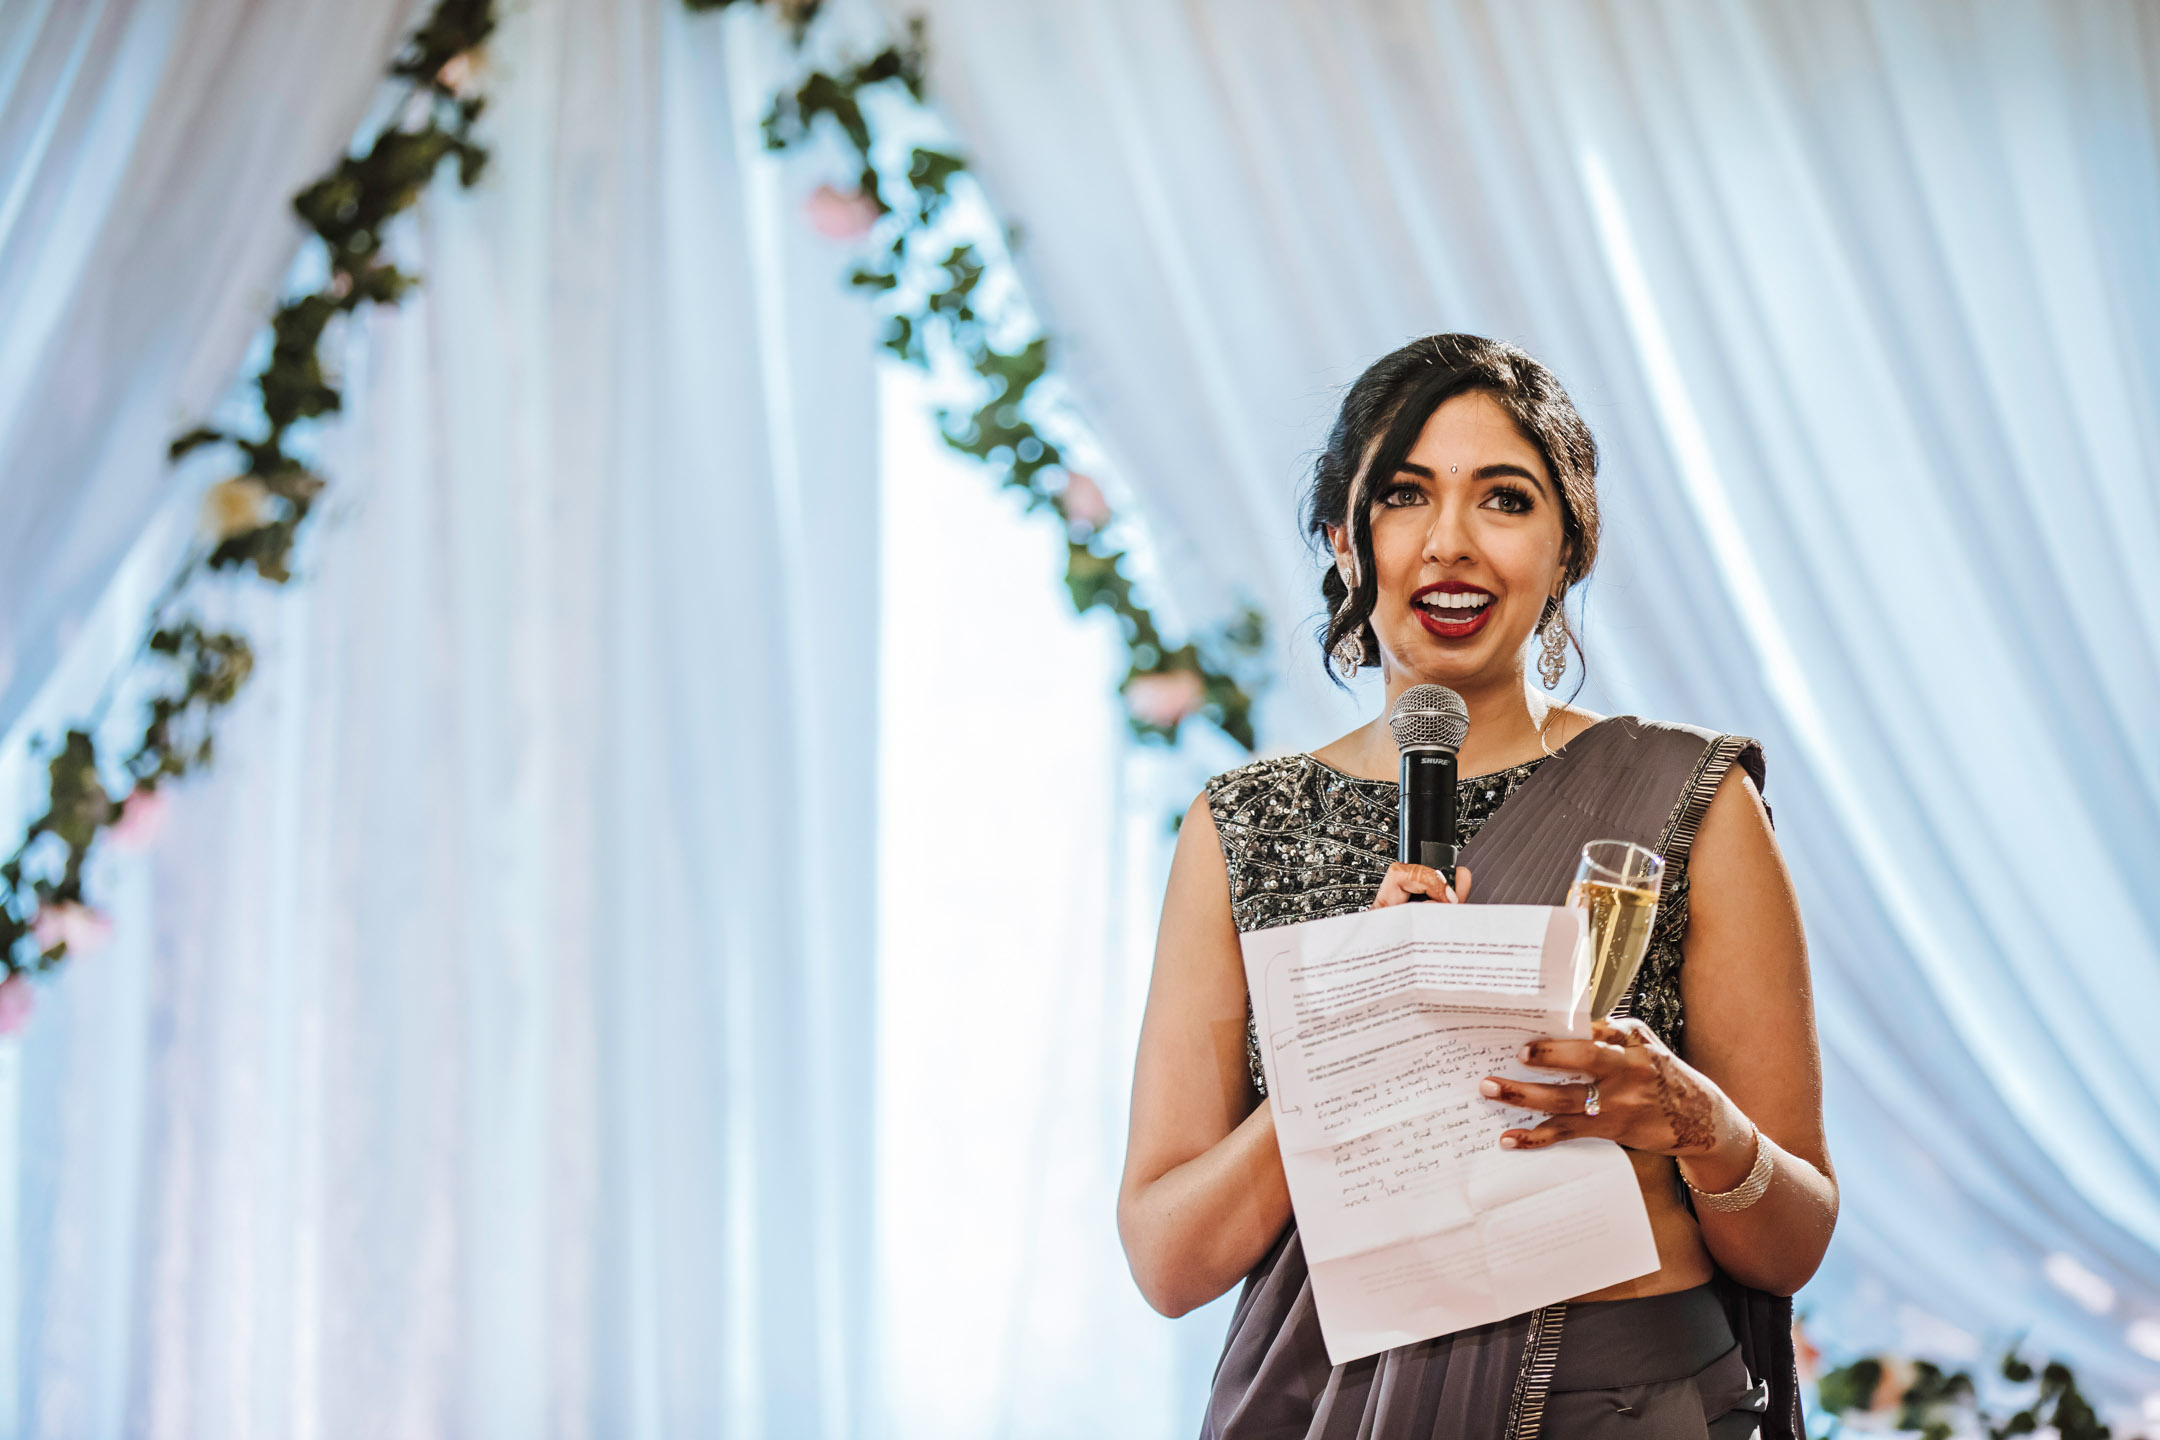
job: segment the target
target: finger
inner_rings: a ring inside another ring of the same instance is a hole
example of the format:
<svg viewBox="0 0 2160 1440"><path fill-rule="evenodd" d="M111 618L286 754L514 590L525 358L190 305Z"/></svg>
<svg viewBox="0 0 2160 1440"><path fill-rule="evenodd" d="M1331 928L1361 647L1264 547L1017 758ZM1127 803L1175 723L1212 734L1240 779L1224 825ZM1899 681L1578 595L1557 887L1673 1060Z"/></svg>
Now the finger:
<svg viewBox="0 0 2160 1440"><path fill-rule="evenodd" d="M1624 1048L1654 1046L1657 1042L1656 1036L1641 1020L1630 1017L1612 1020L1592 1020L1592 1036L1595 1041Z"/></svg>
<svg viewBox="0 0 2160 1440"><path fill-rule="evenodd" d="M1413 892L1433 896L1445 895L1448 891L1447 881L1435 868L1420 865L1399 863L1390 869L1401 872L1401 880L1404 888Z"/></svg>
<svg viewBox="0 0 2160 1440"><path fill-rule="evenodd" d="M1603 1121L1584 1116L1558 1116L1528 1130L1514 1129L1503 1132L1499 1139L1499 1148L1526 1150L1541 1149L1578 1136L1599 1134Z"/></svg>
<svg viewBox="0 0 2160 1440"><path fill-rule="evenodd" d="M1534 1039L1520 1048L1518 1058L1522 1063L1533 1068L1556 1069L1588 1073L1600 1077L1613 1073L1623 1059L1624 1051L1617 1046L1592 1040L1563 1038Z"/></svg>
<svg viewBox="0 0 2160 1440"><path fill-rule="evenodd" d="M1389 867L1373 903L1373 909L1406 903L1412 895L1422 895L1432 899L1448 898L1448 887L1437 871L1429 867L1398 862Z"/></svg>
<svg viewBox="0 0 2160 1440"><path fill-rule="evenodd" d="M1468 867L1458 865L1455 870L1454 893L1457 902L1468 902L1472 880L1472 872Z"/></svg>
<svg viewBox="0 0 2160 1440"><path fill-rule="evenodd" d="M1480 1083L1480 1092L1487 1098L1516 1107L1535 1110L1556 1115L1587 1114L1587 1084L1547 1084L1514 1080L1501 1077L1488 1077Z"/></svg>

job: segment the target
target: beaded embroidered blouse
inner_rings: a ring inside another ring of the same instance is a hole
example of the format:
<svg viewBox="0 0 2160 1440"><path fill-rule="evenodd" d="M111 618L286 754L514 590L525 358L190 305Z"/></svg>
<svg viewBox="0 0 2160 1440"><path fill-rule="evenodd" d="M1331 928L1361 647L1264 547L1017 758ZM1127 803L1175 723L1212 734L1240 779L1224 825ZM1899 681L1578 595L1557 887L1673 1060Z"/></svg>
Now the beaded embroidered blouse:
<svg viewBox="0 0 2160 1440"><path fill-rule="evenodd" d="M1234 921L1240 933L1367 909L1397 852L1398 792L1397 782L1351 777L1303 753L1256 761L1213 778L1207 786L1210 812L1226 862ZM1677 1052L1684 1027L1680 977L1688 908L1687 864L1668 856L1652 938L1634 988L1614 1013L1636 1015ZM1548 757L1457 782L1458 839L1465 845ZM1248 1003L1246 1061L1256 1093L1266 1094L1251 1010Z"/></svg>

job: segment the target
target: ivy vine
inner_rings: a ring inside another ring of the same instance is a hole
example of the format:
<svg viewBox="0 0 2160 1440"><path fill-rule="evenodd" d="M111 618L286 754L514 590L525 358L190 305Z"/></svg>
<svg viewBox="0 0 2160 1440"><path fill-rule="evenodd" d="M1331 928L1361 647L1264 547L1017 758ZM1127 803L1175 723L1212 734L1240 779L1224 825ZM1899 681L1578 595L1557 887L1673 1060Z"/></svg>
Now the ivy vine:
<svg viewBox="0 0 2160 1440"><path fill-rule="evenodd" d="M365 148L350 154L293 198L293 209L323 249L328 277L318 289L283 300L270 319L270 357L251 382L258 404L257 423L241 429L199 425L171 442L170 459L219 448L234 457L234 473L205 492L204 543L188 555L148 617L143 643L105 693L142 700L142 730L117 759L99 751L102 712L70 730L50 748L48 802L0 871L0 1030L17 1029L29 1012L28 976L50 970L100 938L104 924L84 895L86 861L101 834L147 829L160 802L159 787L212 762L215 721L240 693L252 672L253 654L244 633L211 628L192 601L195 585L206 573L249 571L272 585L290 580L294 548L327 483L290 446L298 428L339 411L342 395L321 353L332 321L371 305L394 304L418 281L384 257L386 227L414 204L442 166L453 163L463 186L477 182L489 157L474 135L485 101L474 89L475 54L496 27L495 0L441 0L392 59L388 78L403 91L390 119Z"/></svg>
<svg viewBox="0 0 2160 1440"><path fill-rule="evenodd" d="M929 146L886 144L871 91L893 106L924 106L924 52L920 21L903 40L851 65L810 69L775 100L762 126L768 149L789 150L823 131L845 142L855 173L852 192L825 186L811 202L828 233L859 239L866 254L846 278L885 309L885 348L925 370L940 360L956 361L972 374L978 394L971 412L940 412L943 440L1025 495L1027 508L1053 514L1065 534L1065 580L1076 612L1104 609L1115 616L1126 647L1127 670L1120 686L1133 729L1142 736L1174 743L1185 718L1204 717L1249 751L1254 746L1251 710L1265 638L1261 613L1250 608L1214 632L1173 644L1135 588L1127 551L1115 542L1111 511L1094 479L1068 467L1064 453L1038 423L1045 405L1036 398L1053 365L1053 345L1004 289L987 284L997 260L952 220L955 190L969 179L965 157ZM767 0L800 42L819 10L814 0ZM720 10L742 0L684 0L692 10Z"/></svg>
<svg viewBox="0 0 2160 1440"><path fill-rule="evenodd" d="M212 763L216 723L251 678L254 654L244 633L210 626L194 602L196 583L209 573L246 572L277 586L290 580L295 547L327 484L292 444L303 427L338 413L343 396L322 352L333 322L370 305L395 305L418 281L385 258L386 228L413 205L445 164L469 187L479 180L489 156L474 132L486 104L474 85L477 52L497 26L496 0L440 0L391 62L389 78L403 93L374 139L295 195L292 207L322 248L328 278L315 290L283 300L270 319L270 356L251 382L258 403L252 425L198 425L171 442L170 459L223 450L235 469L204 494L205 543L187 556L149 615L141 647L106 688L107 702L49 746L47 805L0 868L0 1034L19 1027L30 1011L29 977L50 971L100 939L104 923L85 895L86 864L101 836L141 835L155 825L163 785ZM844 139L858 165L852 192L827 187L812 201L868 249L847 279L885 308L887 349L920 367L948 358L966 367L979 389L973 411L939 415L945 443L981 462L1064 528L1067 584L1076 612L1105 609L1116 617L1128 654L1121 690L1136 733L1174 742L1185 719L1202 716L1249 750L1253 744L1250 685L1265 636L1254 609L1210 633L1173 644L1137 592L1099 485L1075 469L1039 424L1053 347L1019 305L985 283L997 261L950 221L955 186L967 177L966 160L941 149L883 144L869 91L918 108L924 100L920 25L904 41L839 70L810 69L776 99L763 125L766 146L783 151L828 128ZM100 752L104 708L117 695L143 707L140 735L117 757ZM800 44L819 11L818 0L762 0ZM721 10L740 0L683 0L688 10Z"/></svg>

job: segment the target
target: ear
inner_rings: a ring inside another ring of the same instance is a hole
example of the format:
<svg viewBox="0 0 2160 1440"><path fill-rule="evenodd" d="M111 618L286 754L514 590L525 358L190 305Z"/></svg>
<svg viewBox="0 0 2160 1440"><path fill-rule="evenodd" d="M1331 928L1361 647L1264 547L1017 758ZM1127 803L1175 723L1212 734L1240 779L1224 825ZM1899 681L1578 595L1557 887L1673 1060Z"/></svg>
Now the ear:
<svg viewBox="0 0 2160 1440"><path fill-rule="evenodd" d="M1355 572L1355 559L1350 540L1349 527L1345 525L1323 525L1324 530L1335 558L1335 565L1347 586L1351 583L1350 578Z"/></svg>
<svg viewBox="0 0 2160 1440"><path fill-rule="evenodd" d="M1567 592L1571 586L1570 575L1578 543L1575 536L1564 536L1561 547L1553 597L1564 601Z"/></svg>

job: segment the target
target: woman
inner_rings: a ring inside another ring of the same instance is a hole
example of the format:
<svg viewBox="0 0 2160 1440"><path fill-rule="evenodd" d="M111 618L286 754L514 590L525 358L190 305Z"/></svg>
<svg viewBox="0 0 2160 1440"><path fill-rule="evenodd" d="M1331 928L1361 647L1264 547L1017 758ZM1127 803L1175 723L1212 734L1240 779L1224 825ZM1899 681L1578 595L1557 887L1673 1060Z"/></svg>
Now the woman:
<svg viewBox="0 0 2160 1440"><path fill-rule="evenodd" d="M1309 522L1332 550L1323 645L1342 670L1378 664L1389 702L1414 683L1445 684L1469 707L1457 809L1467 841L1453 891L1435 870L1394 863L1398 754L1383 715L1313 753L1255 762L1216 778L1187 814L1173 863L1139 1052L1118 1222L1134 1277L1157 1310L1178 1316L1245 1281L1203 1426L1210 1440L1430 1437L1798 1436L1788 1299L1819 1265L1836 1217L1836 1192L1825 1147L1807 966L1797 906L1760 797L1761 754L1752 741L1533 701L1524 664L1534 634L1547 689L1564 671L1567 592L1588 574L1598 544L1594 441L1554 376L1521 350L1477 337L1443 334L1377 361L1350 389L1314 475ZM1505 1148L1541 1148L1573 1136L1609 1137L1630 1151L1657 1243L1657 1272L1526 1315L1331 1368L1321 1338L1251 1033L1238 932L1410 899L1561 904L1583 839L1618 837L1656 846L1667 860L1658 924L1635 991L1591 1040L1546 1039L1525 1049L1528 1065L1591 1076L1596 1085L1486 1080L1486 1095L1551 1117L1498 1138Z"/></svg>

